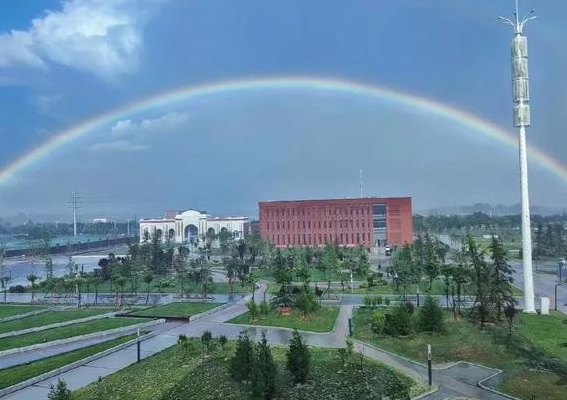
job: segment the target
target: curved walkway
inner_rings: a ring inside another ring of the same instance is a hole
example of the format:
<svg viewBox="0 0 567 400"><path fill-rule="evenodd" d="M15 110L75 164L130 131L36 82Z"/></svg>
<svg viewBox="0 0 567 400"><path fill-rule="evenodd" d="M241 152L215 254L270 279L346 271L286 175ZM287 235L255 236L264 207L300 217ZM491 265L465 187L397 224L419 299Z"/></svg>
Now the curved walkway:
<svg viewBox="0 0 567 400"><path fill-rule="evenodd" d="M245 330L258 341L263 331L269 342L276 344L288 344L292 331L286 328L282 328L228 324L227 321L246 311L246 302L252 297L249 295L234 304L191 323L172 323L161 326L157 335L143 342L141 357L146 358L175 344L180 333L196 338L208 329L216 336L224 335L231 339L237 338L241 331ZM8 400L47 399L50 384L55 384L59 378L64 380L72 391L96 381L101 377L107 376L136 362L136 346L132 345L116 352L84 365L13 393L2 399ZM501 400L507 397L492 393L477 386L477 382L493 374L495 370L466 363L458 363L444 369L436 369L433 375L434 383L439 387L437 391L422 398L430 400L437 399L447 399L453 397L461 397L494 400ZM423 365L356 341L355 348L366 356L395 368L425 385L427 377L427 368ZM348 328L348 323L352 310L352 306L342 306L333 332L325 333L301 332L308 345L331 348L344 347ZM262 284L257 292L256 300L261 298L266 286Z"/></svg>

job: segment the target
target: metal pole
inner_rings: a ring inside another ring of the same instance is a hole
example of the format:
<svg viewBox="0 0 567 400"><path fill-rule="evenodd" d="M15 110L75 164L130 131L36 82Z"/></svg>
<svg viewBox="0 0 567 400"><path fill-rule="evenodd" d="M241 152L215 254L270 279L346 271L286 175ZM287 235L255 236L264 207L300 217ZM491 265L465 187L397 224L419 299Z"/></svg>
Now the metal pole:
<svg viewBox="0 0 567 400"><path fill-rule="evenodd" d="M428 380L429 386L432 386L432 362L431 345L429 344L427 345L428 357Z"/></svg>
<svg viewBox="0 0 567 400"><path fill-rule="evenodd" d="M557 311L557 292L558 284L555 284L554 291L555 299L554 310Z"/></svg>
<svg viewBox="0 0 567 400"><path fill-rule="evenodd" d="M138 327L137 334L137 362L140 362L141 357L141 353L140 336L140 330Z"/></svg>

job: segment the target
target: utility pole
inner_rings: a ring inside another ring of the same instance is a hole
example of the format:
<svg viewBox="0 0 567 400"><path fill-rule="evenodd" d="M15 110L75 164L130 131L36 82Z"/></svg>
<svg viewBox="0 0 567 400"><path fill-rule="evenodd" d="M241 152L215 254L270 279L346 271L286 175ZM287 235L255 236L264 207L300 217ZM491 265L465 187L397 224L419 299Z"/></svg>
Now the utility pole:
<svg viewBox="0 0 567 400"><path fill-rule="evenodd" d="M77 235L77 209L81 207L78 206L80 198L80 197L77 192L72 192L72 194L70 204L71 209L72 207L73 213L73 221L74 237L78 236Z"/></svg>
<svg viewBox="0 0 567 400"><path fill-rule="evenodd" d="M522 254L524 282L524 313L535 313L535 299L533 285L532 255L529 198L526 135L526 128L531 125L530 108L528 62L528 41L523 32L526 23L535 18L533 10L529 12L520 18L518 0L515 0L516 8L513 19L498 17L502 22L514 28L514 37L512 41L512 78L514 109L513 118L515 127L519 129L519 148L522 226Z"/></svg>

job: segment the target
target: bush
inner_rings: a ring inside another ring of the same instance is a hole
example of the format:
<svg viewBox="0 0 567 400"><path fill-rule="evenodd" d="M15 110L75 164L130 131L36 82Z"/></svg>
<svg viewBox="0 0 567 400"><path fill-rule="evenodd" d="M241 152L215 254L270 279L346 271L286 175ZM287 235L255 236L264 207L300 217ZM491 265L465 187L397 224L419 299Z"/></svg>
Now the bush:
<svg viewBox="0 0 567 400"><path fill-rule="evenodd" d="M260 303L259 310L260 314L265 315L266 315L269 313L270 309L268 303L264 300Z"/></svg>
<svg viewBox="0 0 567 400"><path fill-rule="evenodd" d="M288 353L287 354L287 365L288 369L293 376L295 383L305 383L309 374L310 364L310 353L308 347L303 342L301 336L296 329L293 332Z"/></svg>
<svg viewBox="0 0 567 400"><path fill-rule="evenodd" d="M376 311L372 316L371 326L372 330L375 334L381 334L382 332L383 325L385 320L385 315L384 313L380 311Z"/></svg>
<svg viewBox="0 0 567 400"><path fill-rule="evenodd" d="M413 314L415 310L415 306L412 302L408 301L405 304L406 307L410 316L413 315Z"/></svg>
<svg viewBox="0 0 567 400"><path fill-rule="evenodd" d="M50 384L50 389L48 395L48 400L71 400L71 391L67 387L66 383L62 379L58 379L57 385Z"/></svg>
<svg viewBox="0 0 567 400"><path fill-rule="evenodd" d="M370 308L373 304L373 298L370 296L365 296L364 299L364 303L367 308Z"/></svg>
<svg viewBox="0 0 567 400"><path fill-rule="evenodd" d="M362 289L367 288L369 287L366 282L362 282L359 284L359 288Z"/></svg>
<svg viewBox="0 0 567 400"><path fill-rule="evenodd" d="M424 303L419 312L418 319L418 328L420 332L442 332L444 329L444 319L442 310L437 300L430 296L427 296Z"/></svg>
<svg viewBox="0 0 567 400"><path fill-rule="evenodd" d="M10 286L9 288L9 292L12 293L24 293L25 291L25 290L24 286L20 285L16 285L14 286Z"/></svg>
<svg viewBox="0 0 567 400"><path fill-rule="evenodd" d="M389 306L391 302L389 298L385 298L384 303L386 306Z"/></svg>
<svg viewBox="0 0 567 400"><path fill-rule="evenodd" d="M392 336L408 336L411 332L411 318L409 313L405 304L401 303L393 309L390 313L386 314L382 328L382 332L387 335Z"/></svg>
<svg viewBox="0 0 567 400"><path fill-rule="evenodd" d="M248 309L250 319L253 323L257 318L258 312L258 307L254 300L249 300L246 304L247 309Z"/></svg>

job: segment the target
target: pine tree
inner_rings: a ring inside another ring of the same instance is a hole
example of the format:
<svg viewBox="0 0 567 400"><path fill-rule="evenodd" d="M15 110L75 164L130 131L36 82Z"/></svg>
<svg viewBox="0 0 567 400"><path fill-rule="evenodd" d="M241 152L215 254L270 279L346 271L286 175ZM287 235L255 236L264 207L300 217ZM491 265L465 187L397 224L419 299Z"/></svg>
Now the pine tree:
<svg viewBox="0 0 567 400"><path fill-rule="evenodd" d="M310 353L308 347L303 342L301 336L296 329L293 332L287 357L288 360L287 365L288 369L293 376L295 383L305 383L309 374L310 364Z"/></svg>
<svg viewBox="0 0 567 400"><path fill-rule="evenodd" d="M50 384L50 389L48 395L48 400L71 400L71 391L67 387L66 383L62 379L58 379L57 385Z"/></svg>
<svg viewBox="0 0 567 400"><path fill-rule="evenodd" d="M268 400L272 398L276 390L276 380L277 374L276 365L273 359L270 347L269 347L264 333L262 333L262 340L258 343L256 353L256 360L254 366L254 373L252 377L252 397L256 399L261 399Z"/></svg>
<svg viewBox="0 0 567 400"><path fill-rule="evenodd" d="M421 332L442 332L444 329L444 319L442 310L437 301L432 296L427 296L423 305L420 309L418 317L418 327Z"/></svg>
<svg viewBox="0 0 567 400"><path fill-rule="evenodd" d="M496 310L498 320L502 319L501 318L502 311L508 306L515 303L512 289L513 279L512 277L513 271L507 260L506 251L501 240L495 236L493 236L489 248L492 265L490 281L490 299L494 309Z"/></svg>
<svg viewBox="0 0 567 400"><path fill-rule="evenodd" d="M237 340L235 356L231 359L230 366L230 371L232 376L239 381L245 381L251 378L254 368L254 360L255 356L254 345L246 332L241 332Z"/></svg>

